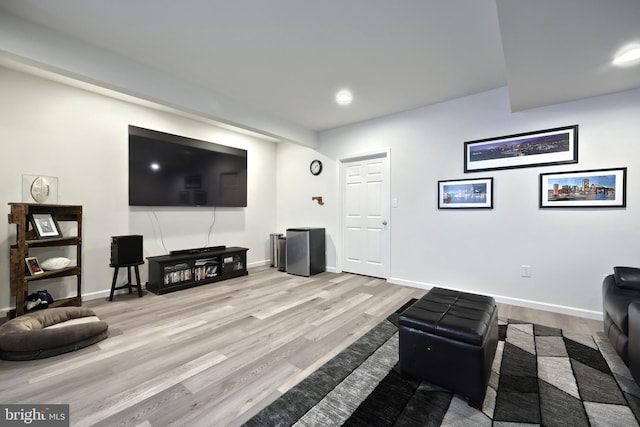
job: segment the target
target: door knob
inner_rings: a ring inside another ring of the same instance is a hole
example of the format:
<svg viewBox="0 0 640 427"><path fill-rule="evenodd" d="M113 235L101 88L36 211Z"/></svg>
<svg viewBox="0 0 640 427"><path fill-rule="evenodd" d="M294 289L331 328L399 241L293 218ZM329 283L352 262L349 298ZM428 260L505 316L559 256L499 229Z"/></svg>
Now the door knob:
<svg viewBox="0 0 640 427"><path fill-rule="evenodd" d="M387 221L383 221L382 223L385 227L387 225Z"/></svg>

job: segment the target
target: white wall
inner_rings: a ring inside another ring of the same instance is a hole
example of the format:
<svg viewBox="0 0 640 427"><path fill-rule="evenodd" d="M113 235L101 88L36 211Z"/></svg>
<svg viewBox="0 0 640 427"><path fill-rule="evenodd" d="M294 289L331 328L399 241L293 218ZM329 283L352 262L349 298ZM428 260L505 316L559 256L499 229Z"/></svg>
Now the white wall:
<svg viewBox="0 0 640 427"><path fill-rule="evenodd" d="M334 159L309 148L290 143L279 143L277 153L277 186L278 190L277 201L277 228L273 232L286 234L286 228L307 227L326 227L326 247L327 271L335 271L336 247L337 236L335 225L338 212L336 165ZM315 176L310 173L310 162L316 158L322 161L323 169L320 175ZM323 206L311 199L316 196L323 196Z"/></svg>
<svg viewBox="0 0 640 427"><path fill-rule="evenodd" d="M110 287L109 236L123 234L144 234L145 256L158 255L167 250L218 244L249 246L248 264L262 264L268 257L268 234L300 226L322 226L327 228L327 269L336 270L340 247L338 224L338 158L388 147L391 151L391 192L398 202L391 215L391 282L421 287L436 285L491 294L502 301L596 318L601 311L600 280L615 265L639 265L640 242L637 224L638 166L637 136L640 132L640 90L631 91L511 114L506 89L496 90L321 133L321 149L315 150L293 144L267 142L200 122L62 85L0 67L1 202L21 201L22 174L57 176L60 181L60 203L84 205L84 248L83 291L86 297L104 296ZM249 157L249 207L245 209L131 208L127 205L127 125L131 124L247 149ZM579 124L579 164L463 174L463 141L574 124ZM538 177L541 172L593 169L628 166L626 209L538 209ZM441 211L436 208L437 180L494 176L494 209L489 211ZM0 287L0 310L11 306L8 285L8 248L15 240L15 226L7 224L0 231L0 273L6 286ZM324 172L318 177L309 174L309 163L316 157L324 162ZM73 286L52 286L37 282L59 298ZM532 265L533 278L520 278L520 265ZM323 207L311 200L312 196L323 196ZM215 217L213 233L207 233Z"/></svg>
<svg viewBox="0 0 640 427"><path fill-rule="evenodd" d="M637 172L640 166L638 139L640 132L640 90L631 91L517 113L510 113L507 89L503 88L358 124L324 132L320 136L320 155L333 159L356 153L391 147L391 197L398 199L398 207L391 211L391 282L421 287L441 286L493 295L503 302L596 318L601 315L601 284L603 275L612 272L613 265L640 265L640 240ZM575 124L579 124L579 164L463 174L463 141L473 140ZM628 167L626 209L538 209L538 174L546 172ZM494 209L485 211L454 211L437 209L437 180L494 176ZM294 193L301 201L310 192L305 163L314 155L292 148L286 161L301 166L299 171L279 171L278 178L280 195L278 210L289 205ZM335 159L324 182L325 197L331 202L337 198ZM331 235L338 235L336 209L322 217ZM520 278L520 265L532 265L532 278ZM312 220L312 210L307 206L303 213ZM329 258L329 265L336 266L336 259Z"/></svg>
<svg viewBox="0 0 640 427"><path fill-rule="evenodd" d="M7 202L22 202L22 174L56 176L59 180L59 204L83 204L83 294L88 298L105 295L110 288L112 271L109 267L110 236L126 234L144 234L144 256L161 255L166 250L213 245L242 246L250 248L247 261L250 265L263 264L268 257L268 237L276 225L276 144L161 111L136 105L0 67L0 180L0 200L8 213ZM215 142L248 150L248 208L194 208L129 208L128 203L128 124ZM9 246L15 242L15 226L0 226L0 254L0 272L4 286L0 286L0 310L5 310L14 304L9 295L9 273L8 260ZM48 289L55 298L67 296L74 288L68 281L61 286L47 280L34 283L34 289ZM146 280L147 270L142 268L142 280ZM41 256L55 255L50 250Z"/></svg>

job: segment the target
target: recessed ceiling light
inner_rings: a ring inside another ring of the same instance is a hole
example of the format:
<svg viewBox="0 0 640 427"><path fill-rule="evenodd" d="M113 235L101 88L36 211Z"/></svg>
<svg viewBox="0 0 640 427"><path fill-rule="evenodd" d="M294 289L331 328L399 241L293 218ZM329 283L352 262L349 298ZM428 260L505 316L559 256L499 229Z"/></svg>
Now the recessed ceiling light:
<svg viewBox="0 0 640 427"><path fill-rule="evenodd" d="M613 63L616 65L623 65L640 59L640 47L634 47L636 48L629 49L618 55L614 58Z"/></svg>
<svg viewBox="0 0 640 427"><path fill-rule="evenodd" d="M160 165L158 163L154 162L155 163L151 163L150 168L155 171L159 170L160 169Z"/></svg>
<svg viewBox="0 0 640 427"><path fill-rule="evenodd" d="M339 105L348 105L352 102L353 98L353 97L352 93L348 90L347 89L343 89L338 92L335 97L336 101Z"/></svg>

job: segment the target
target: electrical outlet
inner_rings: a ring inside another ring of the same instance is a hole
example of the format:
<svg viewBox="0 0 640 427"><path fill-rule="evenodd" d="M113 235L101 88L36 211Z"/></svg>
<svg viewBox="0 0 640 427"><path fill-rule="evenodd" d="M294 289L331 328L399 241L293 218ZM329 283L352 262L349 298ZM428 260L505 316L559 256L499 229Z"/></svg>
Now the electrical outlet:
<svg viewBox="0 0 640 427"><path fill-rule="evenodd" d="M528 265L521 265L521 277L524 277L528 278L532 276L532 267Z"/></svg>

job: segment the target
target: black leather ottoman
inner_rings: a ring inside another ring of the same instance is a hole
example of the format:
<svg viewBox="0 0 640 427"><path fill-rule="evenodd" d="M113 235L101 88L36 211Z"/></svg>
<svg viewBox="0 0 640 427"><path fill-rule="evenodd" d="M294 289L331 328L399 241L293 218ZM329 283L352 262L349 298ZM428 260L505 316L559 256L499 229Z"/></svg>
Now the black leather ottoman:
<svg viewBox="0 0 640 427"><path fill-rule="evenodd" d="M428 293L405 310L399 317L399 368L402 376L424 380L457 393L467 398L471 406L481 408L485 395L498 342L497 309L494 298L439 288L432 288Z"/></svg>

